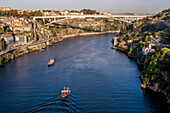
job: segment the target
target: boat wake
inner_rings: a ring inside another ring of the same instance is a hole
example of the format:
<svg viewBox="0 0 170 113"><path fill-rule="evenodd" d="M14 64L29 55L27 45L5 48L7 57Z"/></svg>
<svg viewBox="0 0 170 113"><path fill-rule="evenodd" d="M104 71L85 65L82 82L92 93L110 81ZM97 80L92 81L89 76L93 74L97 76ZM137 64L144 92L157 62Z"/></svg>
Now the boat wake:
<svg viewBox="0 0 170 113"><path fill-rule="evenodd" d="M73 102L75 101L73 97L74 97L71 93L66 99L62 100L64 99L61 99L60 93L59 95L57 95L47 100L46 100L43 102L34 106L29 110L25 113L32 113L43 112L41 111L46 112L53 112L51 111L60 112L80 112L78 108L77 108L75 103Z"/></svg>
<svg viewBox="0 0 170 113"><path fill-rule="evenodd" d="M55 96L47 100L46 100L43 102L39 104L34 106L28 111L26 112L29 113L27 112L32 113L39 112L40 111L51 105L56 103L57 101L61 100L60 95L61 94L59 94Z"/></svg>

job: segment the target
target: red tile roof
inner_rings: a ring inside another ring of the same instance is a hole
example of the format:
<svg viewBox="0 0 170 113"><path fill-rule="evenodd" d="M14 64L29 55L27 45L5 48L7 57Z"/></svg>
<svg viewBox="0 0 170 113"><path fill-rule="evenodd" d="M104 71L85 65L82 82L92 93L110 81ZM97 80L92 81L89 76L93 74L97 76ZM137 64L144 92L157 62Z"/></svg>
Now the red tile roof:
<svg viewBox="0 0 170 113"><path fill-rule="evenodd" d="M13 36L9 34L3 34L5 35L0 35L0 36L4 38L11 37Z"/></svg>
<svg viewBox="0 0 170 113"><path fill-rule="evenodd" d="M29 26L22 26L23 28L27 27L31 27Z"/></svg>
<svg viewBox="0 0 170 113"><path fill-rule="evenodd" d="M20 35L15 35L15 37L20 37L24 36L25 37L27 35L22 35L18 34Z"/></svg>
<svg viewBox="0 0 170 113"><path fill-rule="evenodd" d="M122 42L120 42L119 45L125 45L127 43L124 41Z"/></svg>

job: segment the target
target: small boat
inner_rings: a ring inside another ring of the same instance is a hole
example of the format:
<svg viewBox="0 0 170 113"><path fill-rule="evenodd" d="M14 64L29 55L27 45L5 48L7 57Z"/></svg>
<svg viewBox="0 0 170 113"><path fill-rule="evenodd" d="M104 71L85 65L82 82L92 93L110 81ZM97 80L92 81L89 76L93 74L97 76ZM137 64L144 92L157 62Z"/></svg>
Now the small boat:
<svg viewBox="0 0 170 113"><path fill-rule="evenodd" d="M49 64L48 62L48 66L52 66L54 64L55 60L54 59L50 59Z"/></svg>
<svg viewBox="0 0 170 113"><path fill-rule="evenodd" d="M64 99L71 93L71 89L70 91L68 86L66 89L64 86L64 90L61 91L61 98Z"/></svg>

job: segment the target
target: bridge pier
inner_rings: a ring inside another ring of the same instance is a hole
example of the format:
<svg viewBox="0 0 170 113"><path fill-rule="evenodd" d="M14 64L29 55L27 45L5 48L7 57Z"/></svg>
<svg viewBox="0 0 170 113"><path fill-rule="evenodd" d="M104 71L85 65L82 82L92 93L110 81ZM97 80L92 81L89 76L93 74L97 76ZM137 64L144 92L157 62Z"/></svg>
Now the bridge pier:
<svg viewBox="0 0 170 113"><path fill-rule="evenodd" d="M124 16L123 24L123 28L125 28L125 23L127 18L125 17Z"/></svg>
<svg viewBox="0 0 170 113"><path fill-rule="evenodd" d="M44 26L45 24L45 18L43 18Z"/></svg>
<svg viewBox="0 0 170 113"><path fill-rule="evenodd" d="M54 21L56 21L56 18L54 18Z"/></svg>

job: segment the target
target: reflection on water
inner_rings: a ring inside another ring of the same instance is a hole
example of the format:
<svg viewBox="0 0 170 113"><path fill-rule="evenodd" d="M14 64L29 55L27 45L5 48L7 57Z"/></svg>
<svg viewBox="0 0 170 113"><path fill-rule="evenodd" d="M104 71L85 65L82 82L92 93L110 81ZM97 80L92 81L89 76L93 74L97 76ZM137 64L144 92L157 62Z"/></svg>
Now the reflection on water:
<svg viewBox="0 0 170 113"><path fill-rule="evenodd" d="M141 84L139 78L138 78L141 72L138 68L135 60L129 58L123 53L110 49L111 45L110 41L113 35L100 35L96 36L79 37L67 39L63 41L53 45L42 51L35 52L21 57L12 61L0 69L0 113L9 112L42 112L46 113L57 112L161 112L159 111L166 112L167 108L164 106L162 106L148 96L144 94L140 87ZM72 92L65 101L61 100L60 93L63 88L69 86ZM48 68L47 64L50 58L54 58L56 62L53 66L49 67Z"/></svg>

